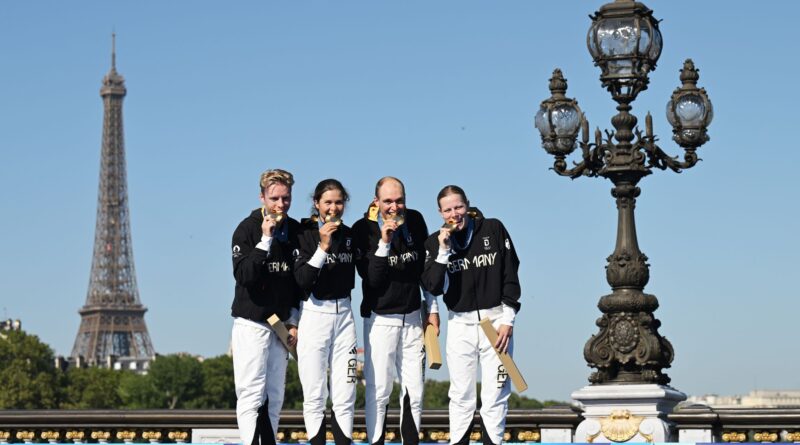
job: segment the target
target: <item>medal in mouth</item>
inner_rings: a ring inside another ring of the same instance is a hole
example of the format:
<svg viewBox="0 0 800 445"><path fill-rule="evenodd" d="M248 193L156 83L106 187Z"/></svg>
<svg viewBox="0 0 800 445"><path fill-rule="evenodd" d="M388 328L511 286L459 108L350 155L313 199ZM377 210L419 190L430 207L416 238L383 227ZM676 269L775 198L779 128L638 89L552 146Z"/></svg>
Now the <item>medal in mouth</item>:
<svg viewBox="0 0 800 445"><path fill-rule="evenodd" d="M333 223L337 226L341 225L342 223L341 217L337 216L339 215L334 215L330 214L324 217L324 222L327 223Z"/></svg>
<svg viewBox="0 0 800 445"><path fill-rule="evenodd" d="M393 220L397 225L398 227L404 224L405 222L405 216L402 214L393 214L389 220Z"/></svg>
<svg viewBox="0 0 800 445"><path fill-rule="evenodd" d="M262 216L266 218L268 218L275 221L276 223L280 223L283 219L285 215L282 210L276 209L276 210L272 212L270 211L266 211L266 209L262 207Z"/></svg>
<svg viewBox="0 0 800 445"><path fill-rule="evenodd" d="M458 231L458 224L459 223L452 219L447 221L447 222L443 224L442 228L446 229L448 232L453 233L457 231Z"/></svg>

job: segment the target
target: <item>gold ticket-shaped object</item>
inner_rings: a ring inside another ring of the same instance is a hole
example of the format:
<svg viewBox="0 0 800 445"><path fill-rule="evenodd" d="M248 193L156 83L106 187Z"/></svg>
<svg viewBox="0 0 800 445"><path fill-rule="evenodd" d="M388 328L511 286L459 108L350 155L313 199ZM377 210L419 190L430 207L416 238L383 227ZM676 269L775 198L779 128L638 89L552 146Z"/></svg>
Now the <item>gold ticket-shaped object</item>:
<svg viewBox="0 0 800 445"><path fill-rule="evenodd" d="M497 342L498 334L492 324L491 320L487 318L483 318L480 322L481 327L490 343L494 349L510 378L518 393L524 392L529 387L513 359L507 352L501 352L494 348L495 343Z"/></svg>
<svg viewBox="0 0 800 445"><path fill-rule="evenodd" d="M342 221L340 217L336 215L326 215L324 219L325 224L326 223L333 223L338 226L342 224Z"/></svg>
<svg viewBox="0 0 800 445"><path fill-rule="evenodd" d="M279 339L285 347L295 360L297 360L297 355L296 346L289 346L288 341L290 335L285 325L276 314L272 314L267 320L270 325L275 333L277 334Z"/></svg>
<svg viewBox="0 0 800 445"><path fill-rule="evenodd" d="M440 368L442 364L442 358L436 329L429 324L425 329L423 334L426 357L428 363L428 367L435 370Z"/></svg>

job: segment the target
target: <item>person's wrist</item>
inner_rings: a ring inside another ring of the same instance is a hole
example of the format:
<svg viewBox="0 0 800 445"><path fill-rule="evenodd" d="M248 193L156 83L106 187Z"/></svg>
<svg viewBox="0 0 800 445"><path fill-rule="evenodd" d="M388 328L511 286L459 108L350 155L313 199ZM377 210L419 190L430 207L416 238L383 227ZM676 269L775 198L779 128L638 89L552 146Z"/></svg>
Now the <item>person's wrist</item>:
<svg viewBox="0 0 800 445"><path fill-rule="evenodd" d="M330 247L331 246L327 243L320 242L318 246L320 249L326 252L327 252Z"/></svg>

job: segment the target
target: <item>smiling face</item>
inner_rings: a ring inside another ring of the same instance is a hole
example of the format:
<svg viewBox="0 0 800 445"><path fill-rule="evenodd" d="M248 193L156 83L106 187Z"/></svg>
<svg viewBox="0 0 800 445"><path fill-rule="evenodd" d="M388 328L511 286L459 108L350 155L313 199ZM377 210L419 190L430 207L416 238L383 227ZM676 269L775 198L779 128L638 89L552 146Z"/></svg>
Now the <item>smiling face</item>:
<svg viewBox="0 0 800 445"><path fill-rule="evenodd" d="M391 219L396 215L403 215L405 212L405 199L403 187L400 183L394 180L387 180L379 187L374 202L378 207L383 220Z"/></svg>
<svg viewBox="0 0 800 445"><path fill-rule="evenodd" d="M281 183L274 183L267 186L264 191L260 195L260 200L267 212L274 213L288 213L291 203L291 188Z"/></svg>
<svg viewBox="0 0 800 445"><path fill-rule="evenodd" d="M439 212L445 223L453 223L457 224L457 230L461 230L465 227L467 214L469 203L463 199L461 195L457 193L450 193L440 198L438 202L439 204Z"/></svg>
<svg viewBox="0 0 800 445"><path fill-rule="evenodd" d="M317 210L319 215L323 216L332 215L340 216L344 213L345 201L342 191L338 189L332 189L324 192L319 199L314 201L314 205Z"/></svg>

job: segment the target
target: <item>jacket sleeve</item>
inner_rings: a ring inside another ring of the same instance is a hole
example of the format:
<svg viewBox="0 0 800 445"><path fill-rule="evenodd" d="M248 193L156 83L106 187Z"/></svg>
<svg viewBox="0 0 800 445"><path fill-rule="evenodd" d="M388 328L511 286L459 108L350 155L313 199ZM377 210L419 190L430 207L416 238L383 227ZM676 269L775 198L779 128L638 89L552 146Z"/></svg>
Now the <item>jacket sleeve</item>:
<svg viewBox="0 0 800 445"><path fill-rule="evenodd" d="M366 247L365 257L367 262L367 273L366 279L370 288L379 288L385 285L389 279L389 269L388 256L379 256L375 254L379 246L369 243ZM389 248L391 251L391 244Z"/></svg>
<svg viewBox="0 0 800 445"><path fill-rule="evenodd" d="M379 288L383 286L388 282L389 274L388 256L384 256L376 255L380 239L373 240L370 231L369 223L365 220L361 220L353 228L354 233L360 253L360 257L356 264L359 275L366 283L369 288Z"/></svg>
<svg viewBox="0 0 800 445"><path fill-rule="evenodd" d="M366 279L368 259L366 255L368 248L368 243L366 240L367 236L360 220L352 227L356 251L356 258L355 263L357 272L360 278Z"/></svg>
<svg viewBox="0 0 800 445"><path fill-rule="evenodd" d="M309 229L304 229L299 236L299 252L295 261L294 270L295 279L300 289L308 296L318 279L322 266L312 264L312 259L317 251L318 245Z"/></svg>
<svg viewBox="0 0 800 445"><path fill-rule="evenodd" d="M232 250L233 274L236 281L239 285L247 287L257 284L266 275L264 265L267 259L267 252L256 248L249 235L246 225L243 223L238 226L233 235L232 240Z"/></svg>
<svg viewBox="0 0 800 445"><path fill-rule="evenodd" d="M297 326L299 322L299 316L300 302L305 299L305 294L297 283L296 276L292 287L293 291L291 304L289 321L291 325ZM293 267L293 273L294 271L294 265Z"/></svg>
<svg viewBox="0 0 800 445"><path fill-rule="evenodd" d="M426 257L421 278L421 282L424 289L434 295L442 295L444 292L444 288L447 269L447 265L436 261L438 254L438 241L436 237L431 237L425 242L426 253Z"/></svg>
<svg viewBox="0 0 800 445"><path fill-rule="evenodd" d="M499 223L499 230L502 259L502 276L503 280L501 301L515 310L519 311L521 305L519 301L520 300L521 290L518 274L519 264L519 260L510 236L502 223Z"/></svg>

